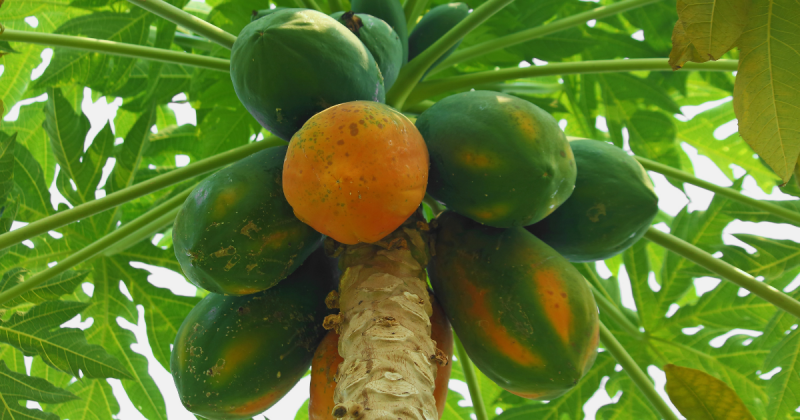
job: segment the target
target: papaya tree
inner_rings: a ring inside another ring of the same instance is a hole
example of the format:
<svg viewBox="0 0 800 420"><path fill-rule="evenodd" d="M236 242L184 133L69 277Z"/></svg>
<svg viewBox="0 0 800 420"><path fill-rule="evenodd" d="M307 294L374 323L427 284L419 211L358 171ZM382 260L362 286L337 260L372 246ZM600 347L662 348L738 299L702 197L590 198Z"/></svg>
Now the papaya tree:
<svg viewBox="0 0 800 420"><path fill-rule="evenodd" d="M270 408L310 372L310 397L295 418L497 420L585 418L584 406L597 394L612 398L595 413L600 418L788 419L800 408L800 304L795 280L800 274L800 241L740 233L734 243L722 237L736 221L800 226L798 159L800 155L800 4L787 0L466 0L460 4L437 0L0 0L0 306L0 417L42 419L109 418L122 414L117 384L144 419L167 419L166 386L187 411L208 419L252 418ZM666 212L664 189L653 187L664 178L679 195L698 187L714 197L706 208ZM149 279L155 270L170 270L197 290L188 296ZM699 154L723 177L715 184L699 169ZM773 196L762 200L743 193L745 182ZM99 101L114 112L100 119L89 108ZM449 379L466 382L468 395L448 390ZM157 384L153 371L170 371L173 382ZM175 108L195 116L193 123L179 124ZM657 391L653 376L663 370L666 392ZM143 325L147 344L124 325ZM155 367L135 347L149 344ZM733 120L739 131L719 138ZM708 291L696 287L710 278L716 285Z"/></svg>

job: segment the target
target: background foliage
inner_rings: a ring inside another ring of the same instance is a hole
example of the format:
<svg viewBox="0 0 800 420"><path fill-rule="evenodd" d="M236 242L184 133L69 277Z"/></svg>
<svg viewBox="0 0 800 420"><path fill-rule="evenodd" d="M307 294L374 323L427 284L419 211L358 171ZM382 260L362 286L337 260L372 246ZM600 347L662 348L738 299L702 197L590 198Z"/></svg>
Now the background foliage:
<svg viewBox="0 0 800 420"><path fill-rule="evenodd" d="M3 42L0 83L5 116L23 100L17 119L3 121L0 134L0 233L8 232L13 221L28 223L175 169L177 155L185 155L193 162L268 136L238 101L226 72L57 48L45 68L42 45ZM138 323L137 305L143 306L149 343L158 362L169 370L170 346L182 319L200 298L177 295L148 281L149 272L131 264L139 262L181 272L174 258L168 225L141 241L114 248L4 305L0 326L0 418L112 418L120 409L106 378L119 378L133 405L148 419L167 418L164 400L148 370L147 360L131 348L137 339L117 319ZM794 317L725 281L698 297L693 280L715 275L645 240L605 263L613 276L601 278L594 264L577 264L585 277L639 329L633 332L601 313L602 320L643 369L670 364L702 370L730 386L757 419L794 419L800 402L800 337ZM693 173L685 144L707 157L740 189L745 172L767 193L782 182L736 133L718 141L714 130L734 119L734 75L726 72L653 71L540 77L473 87L508 92L533 102L566 122L567 135L607 140L638 155ZM611 59L668 57L672 48L671 35L678 18L676 0L660 0L649 5L487 54L434 74L430 79L535 63ZM8 29L91 37L224 58L231 52L215 44L177 45L186 30L121 0L26 0L5 2L0 9L0 21ZM686 207L675 217L663 214L655 221L666 225L672 233L782 290L800 273L800 244L743 234L737 238L757 251L722 242L723 229L733 221L784 221L717 195L706 210L690 212ZM607 392L615 401L599 409L599 418L661 418L607 351L601 353L588 375L567 395L547 403L528 401L510 394L479 374L481 391L490 416L501 420L583 418L583 404L597 392ZM5 290L80 249L196 183L198 177L0 251L0 290ZM464 38L461 49L614 2L609 1L539 0L514 2ZM205 2L174 0L169 2L236 35L249 21L253 9L296 5L290 0L209 0ZM88 93L93 101L122 99L115 117L100 127L93 126L80 107ZM178 125L169 104L181 93L197 113L197 125ZM450 393L444 420L470 419L471 407L460 407L461 394ZM629 279L637 311L622 307L620 284ZM686 120L681 109L717 100L718 105ZM59 327L74 317L93 320L86 330ZM800 197L793 180L782 191ZM454 364L453 379L464 380L459 363ZM26 409L26 401L37 401L45 410ZM728 336L720 347L710 343L719 336ZM740 58L736 48L721 58ZM772 1L752 0L754 9ZM164 234L162 242L152 243L155 233ZM798 210L797 202L782 202L784 206ZM93 284L91 296L79 285ZM473 9L483 1L465 0ZM28 369L22 356L33 357ZM64 199L51 196L54 187ZM432 0L431 7L446 1Z"/></svg>

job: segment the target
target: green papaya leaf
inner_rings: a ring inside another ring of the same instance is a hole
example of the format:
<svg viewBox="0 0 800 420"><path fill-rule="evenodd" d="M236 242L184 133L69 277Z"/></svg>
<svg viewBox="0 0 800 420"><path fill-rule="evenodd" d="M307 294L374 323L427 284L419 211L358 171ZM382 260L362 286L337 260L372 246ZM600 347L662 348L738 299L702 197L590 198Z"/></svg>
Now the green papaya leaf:
<svg viewBox="0 0 800 420"><path fill-rule="evenodd" d="M39 410L27 408L19 403L29 400L47 404L56 404L63 403L80 398L67 391L53 385L43 379L32 377L9 370L4 361L0 361L0 400L4 401L0 409L0 416L14 419L18 418L52 420L59 419L56 415L43 412Z"/></svg>
<svg viewBox="0 0 800 420"><path fill-rule="evenodd" d="M742 137L775 172L786 183L790 178L800 154L800 120L795 118L800 102L800 81L795 76L795 70L800 62L800 28L786 17L796 13L796 3L790 0L753 0L748 25L738 41L741 51L741 55L735 84L733 105L739 122L739 131Z"/></svg>

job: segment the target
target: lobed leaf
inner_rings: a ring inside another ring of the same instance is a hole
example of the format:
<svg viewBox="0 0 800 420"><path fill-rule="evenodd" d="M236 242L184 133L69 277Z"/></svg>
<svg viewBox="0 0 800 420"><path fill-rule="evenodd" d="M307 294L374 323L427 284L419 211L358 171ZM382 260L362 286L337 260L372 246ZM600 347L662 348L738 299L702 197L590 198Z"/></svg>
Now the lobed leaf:
<svg viewBox="0 0 800 420"><path fill-rule="evenodd" d="M38 354L50 365L78 377L80 371L88 378L103 378L108 377L125 378L130 375L119 362L99 346L87 344L82 330L70 328L59 328L59 326L80 313L88 305L78 302L48 301L34 307L24 314L14 314L8 321L0 322L0 341L15 346L28 355Z"/></svg>
<svg viewBox="0 0 800 420"><path fill-rule="evenodd" d="M0 361L0 399L3 403L0 407L0 417L15 419L35 419L58 420L57 416L34 409L29 409L20 404L20 400L24 401L28 400L52 404L62 403L79 398L69 392L55 386L43 379L32 377L9 370L4 361Z"/></svg>

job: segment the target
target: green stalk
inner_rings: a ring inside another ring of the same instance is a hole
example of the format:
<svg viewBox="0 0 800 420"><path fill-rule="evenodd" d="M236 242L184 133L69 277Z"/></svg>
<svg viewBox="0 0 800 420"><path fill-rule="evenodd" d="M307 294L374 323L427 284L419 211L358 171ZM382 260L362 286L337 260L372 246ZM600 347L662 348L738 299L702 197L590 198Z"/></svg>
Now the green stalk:
<svg viewBox="0 0 800 420"><path fill-rule="evenodd" d="M159 205L116 230L61 261L55 265L34 275L20 284L0 293L0 305L19 296L52 278L81 263L86 261L102 252L128 236L134 234L140 229L146 226L154 219L161 217L182 204L194 188L189 188L181 193Z"/></svg>
<svg viewBox="0 0 800 420"><path fill-rule="evenodd" d="M462 90L485 84L517 79L557 75L614 72L649 71L673 71L666 58L650 58L646 59L631 59L597 60L574 62L561 62L538 66L508 68L494 71L487 71L445 78L432 81L426 81L419 83L407 97L407 103L412 104L437 95L456 90ZM689 70L714 71L737 71L738 60L719 60L714 62L700 63L687 63L682 69Z"/></svg>
<svg viewBox="0 0 800 420"><path fill-rule="evenodd" d="M112 256L124 251L139 242L152 236L174 222L175 218L181 207L179 206L167 213L151 222L147 225L113 245L102 253L103 256Z"/></svg>
<svg viewBox="0 0 800 420"><path fill-rule="evenodd" d="M614 357L634 383L663 418L670 420L679 420L676 415L656 391L654 385L623 347L603 324L600 322L600 339L604 347Z"/></svg>
<svg viewBox="0 0 800 420"><path fill-rule="evenodd" d="M795 225L800 226L800 213L779 206L770 202L758 200L744 195L733 189L721 186L696 178L688 173L636 155L635 157L645 169L659 173L664 175L699 187L713 192L739 202L767 212L782 218Z"/></svg>
<svg viewBox="0 0 800 420"><path fill-rule="evenodd" d="M161 0L128 0L129 2L138 6L156 15L205 37L214 42L230 50L236 40L235 36L195 16Z"/></svg>
<svg viewBox="0 0 800 420"><path fill-rule="evenodd" d="M321 8L316 2L315 0L304 0L304 2L306 6L306 8L315 10L324 13Z"/></svg>
<svg viewBox="0 0 800 420"><path fill-rule="evenodd" d="M273 141L265 140L258 142L252 143L213 156L131 186L98 199L82 204L31 223L21 228L0 235L0 250L30 238L84 218L109 209L158 190L205 173L236 161L266 148L278 145Z"/></svg>
<svg viewBox="0 0 800 420"><path fill-rule="evenodd" d="M426 100L409 106L404 109L404 112L414 113L416 114L420 114L435 104L435 101Z"/></svg>
<svg viewBox="0 0 800 420"><path fill-rule="evenodd" d="M119 56L152 60L169 63L188 65L226 72L230 72L230 64L229 60L163 49L96 39L64 35L31 32L6 29L0 35L0 40L69 48L73 49L104 53Z"/></svg>
<svg viewBox="0 0 800 420"><path fill-rule="evenodd" d="M407 21L407 28L409 35L413 29L416 25L419 17L423 14L424 11L428 6L430 0L409 0L405 6L405 13Z"/></svg>
<svg viewBox="0 0 800 420"><path fill-rule="evenodd" d="M340 1L341 0L329 0L329 4L331 9L331 13L333 13L341 11L345 11L343 6Z"/></svg>
<svg viewBox="0 0 800 420"><path fill-rule="evenodd" d="M446 209L442 207L440 203L428 194L426 193L422 201L429 205L434 213L434 215L438 215L439 214Z"/></svg>
<svg viewBox="0 0 800 420"><path fill-rule="evenodd" d="M478 382L478 379L468 355L460 340L454 333L454 342L456 349L458 360L461 364L470 395L477 420L488 420L487 413Z"/></svg>
<svg viewBox="0 0 800 420"><path fill-rule="evenodd" d="M618 309L616 305L604 297L598 289L593 285L587 281L591 289L600 310L611 318L629 334L635 337L638 337L642 336L642 332Z"/></svg>
<svg viewBox="0 0 800 420"><path fill-rule="evenodd" d="M401 111L408 96L430 66L449 49L467 34L514 0L488 0L480 6L428 48L402 68L394 85L386 96L386 103Z"/></svg>
<svg viewBox="0 0 800 420"><path fill-rule="evenodd" d="M577 14L536 27L498 38L456 51L430 72L429 76L448 68L453 65L486 54L515 45L581 25L591 20L597 20L657 2L662 0L626 0L606 6L601 6L589 11Z"/></svg>
<svg viewBox="0 0 800 420"><path fill-rule="evenodd" d="M725 279L749 291L794 316L800 319L800 302L793 298L769 285L757 280L751 275L720 259L715 258L710 254L695 246L681 239L651 227L643 237L707 269Z"/></svg>

